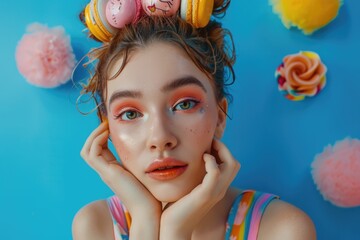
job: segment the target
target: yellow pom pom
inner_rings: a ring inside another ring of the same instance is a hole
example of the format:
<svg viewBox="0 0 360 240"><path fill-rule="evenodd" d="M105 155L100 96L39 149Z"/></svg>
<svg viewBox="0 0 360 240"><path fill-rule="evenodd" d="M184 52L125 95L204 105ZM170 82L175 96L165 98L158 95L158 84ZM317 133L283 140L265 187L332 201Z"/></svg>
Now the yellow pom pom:
<svg viewBox="0 0 360 240"><path fill-rule="evenodd" d="M280 17L285 27L289 28L293 26L297 27L303 31L305 35L311 34L315 31L325 26L333 20L337 16L339 9L342 4L342 0L269 0L272 6L275 13L279 14Z"/></svg>

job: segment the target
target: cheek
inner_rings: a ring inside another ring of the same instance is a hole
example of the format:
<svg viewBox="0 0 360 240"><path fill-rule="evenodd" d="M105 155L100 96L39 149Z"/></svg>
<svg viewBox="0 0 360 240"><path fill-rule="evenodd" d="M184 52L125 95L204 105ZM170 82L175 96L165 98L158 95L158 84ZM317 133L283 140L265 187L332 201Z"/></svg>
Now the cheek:
<svg viewBox="0 0 360 240"><path fill-rule="evenodd" d="M211 148L212 139L213 139L216 127L217 120L216 115L212 109L208 109L204 108L199 110L195 117L191 119L189 118L184 131L189 138L194 143L198 146L204 149L204 151L209 151Z"/></svg>
<svg viewBox="0 0 360 240"><path fill-rule="evenodd" d="M136 152L137 148L135 138L136 140L136 137L130 129L124 128L120 128L119 126L113 125L109 122L109 126L111 138L116 151L122 162L122 163L126 165L126 161L127 162L133 157L132 153Z"/></svg>

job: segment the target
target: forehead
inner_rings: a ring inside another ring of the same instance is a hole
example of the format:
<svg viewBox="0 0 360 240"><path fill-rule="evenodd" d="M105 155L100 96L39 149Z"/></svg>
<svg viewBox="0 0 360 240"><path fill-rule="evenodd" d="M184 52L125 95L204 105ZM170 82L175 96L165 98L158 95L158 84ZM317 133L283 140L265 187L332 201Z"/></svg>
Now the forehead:
<svg viewBox="0 0 360 240"><path fill-rule="evenodd" d="M131 89L140 90L157 90L168 83L171 80L187 76L191 76L196 78L201 81L205 88L210 91L212 88L212 82L204 72L199 69L184 50L175 44L160 42L153 42L146 46L137 49L130 54L127 62L123 70L115 79L108 81L108 96L112 94L112 92L119 90L127 90ZM121 66L123 59L119 59L110 69L110 76L114 76Z"/></svg>

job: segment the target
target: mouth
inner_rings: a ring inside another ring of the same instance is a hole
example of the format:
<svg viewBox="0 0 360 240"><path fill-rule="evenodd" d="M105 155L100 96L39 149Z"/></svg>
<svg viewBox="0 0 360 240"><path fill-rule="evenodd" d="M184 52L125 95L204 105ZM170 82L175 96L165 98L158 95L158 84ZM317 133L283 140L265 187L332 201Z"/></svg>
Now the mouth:
<svg viewBox="0 0 360 240"><path fill-rule="evenodd" d="M149 166L146 170L146 174L150 177L156 180L162 181L171 180L183 174L186 170L188 165L185 163L181 161L171 158L166 158L162 159L157 159L152 163Z"/></svg>

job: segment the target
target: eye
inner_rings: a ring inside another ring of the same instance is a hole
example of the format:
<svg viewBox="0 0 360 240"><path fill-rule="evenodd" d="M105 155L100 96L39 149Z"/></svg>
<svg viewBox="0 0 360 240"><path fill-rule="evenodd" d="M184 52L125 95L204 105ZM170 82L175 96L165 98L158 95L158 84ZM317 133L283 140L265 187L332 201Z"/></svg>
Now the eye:
<svg viewBox="0 0 360 240"><path fill-rule="evenodd" d="M192 109L199 103L199 101L188 99L185 100L178 103L173 107L173 111L184 111Z"/></svg>
<svg viewBox="0 0 360 240"><path fill-rule="evenodd" d="M135 120L135 119L143 116L140 112L133 110L126 110L128 111L124 111L119 114L120 115L115 116L115 119L119 119L123 121L128 121Z"/></svg>

